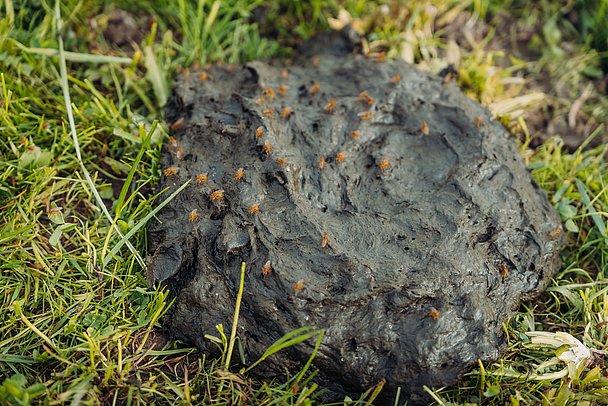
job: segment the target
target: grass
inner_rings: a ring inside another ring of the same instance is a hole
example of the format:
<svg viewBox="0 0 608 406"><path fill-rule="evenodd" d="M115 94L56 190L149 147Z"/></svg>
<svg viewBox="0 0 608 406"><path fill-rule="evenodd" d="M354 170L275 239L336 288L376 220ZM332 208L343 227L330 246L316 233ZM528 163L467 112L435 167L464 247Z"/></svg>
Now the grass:
<svg viewBox="0 0 608 406"><path fill-rule="evenodd" d="M113 7L105 2L63 1L61 7L64 27L58 32L54 2L5 0L0 5L0 288L0 404L56 403L127 404L153 403L286 404L313 404L320 391L306 367L283 382L253 380L249 369L235 370L228 368L238 352L234 334L219 333L211 339L224 349L224 359L208 359L195 349L164 339L158 321L170 306L166 291L148 287L137 254L146 256L145 224L168 195L154 192L161 170L157 164L161 145L170 131L161 111L170 91L171 78L189 67L219 61L232 63L292 53L288 47L326 27L351 23L362 33L368 51L387 51L389 57L402 58L436 74L450 62L459 74L456 80L465 92L485 105L520 139L521 151L537 182L548 192L568 231L569 241L562 254L564 267L538 301L526 304L506 327L510 343L504 358L468 373L458 387L427 390L440 403L528 404L603 403L608 396L606 370L602 364L567 369L563 346L539 345L528 331L567 332L593 350L605 350L608 332L608 237L606 230L608 195L607 146L596 141L605 140L608 103L597 87L604 58L600 25L589 11L578 26L568 19L572 11L547 3L478 1L416 1L406 7L390 1L363 2L359 0L267 1L240 0L116 3L133 13L144 34L139 40L121 49L107 42L103 34ZM578 99L572 132L595 135L585 148L568 148L548 130L528 123L568 117ZM519 54L499 40L501 19L516 28L506 37L532 32L529 49ZM322 340L322 331L302 328L269 348L266 355L305 340ZM58 33L65 43L67 67L62 81ZM382 387L375 387L354 403L370 402ZM107 217L96 201L91 182L107 208ZM259 10L267 10L262 25L251 18ZM537 134L546 134L541 145L531 149ZM68 119L71 106L78 149ZM67 88L73 101L66 107L64 92ZM574 2L582 10L595 2Z"/></svg>

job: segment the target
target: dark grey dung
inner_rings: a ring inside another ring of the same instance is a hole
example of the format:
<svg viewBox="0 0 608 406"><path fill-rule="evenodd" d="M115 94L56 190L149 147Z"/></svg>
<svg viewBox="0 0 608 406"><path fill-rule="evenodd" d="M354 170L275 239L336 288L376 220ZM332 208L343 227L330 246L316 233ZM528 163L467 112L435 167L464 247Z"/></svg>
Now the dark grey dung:
<svg viewBox="0 0 608 406"><path fill-rule="evenodd" d="M482 107L462 94L454 84L421 72L400 61L382 61L351 52L349 44L334 37L325 41L326 50L310 50L292 65L283 67L279 62L253 62L239 67L213 67L206 76L193 72L178 79L165 112L177 133L163 151L161 187L173 191L189 179L191 183L161 211L150 230L150 281L166 283L176 300L164 323L176 337L187 339L206 351L217 350L204 334L218 335L215 326L221 322L228 331L232 320L242 260L248 263L238 333L248 362L253 362L277 339L298 327L311 326L327 329L314 365L319 371L318 379L335 399L358 393L386 379L384 399L391 399L399 386L410 404L428 403L421 386L437 387L452 384L479 360L495 360L505 348L503 325L522 301L537 296L560 266L559 251L564 237L559 220L542 190L534 183L507 131ZM312 340L272 357L254 370L264 376L298 372L315 346Z"/></svg>

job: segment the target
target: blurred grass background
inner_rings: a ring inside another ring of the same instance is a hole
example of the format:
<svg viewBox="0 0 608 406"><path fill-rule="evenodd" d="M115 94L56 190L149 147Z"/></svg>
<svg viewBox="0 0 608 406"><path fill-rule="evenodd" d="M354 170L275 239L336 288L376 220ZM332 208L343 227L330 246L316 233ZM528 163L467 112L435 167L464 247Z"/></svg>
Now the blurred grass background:
<svg viewBox="0 0 608 406"><path fill-rule="evenodd" d="M158 162L160 149L172 130L161 114L174 78L213 63L237 63L259 58L291 57L297 44L321 31L351 24L363 36L365 52L386 52L389 58L400 58L436 75L452 65L458 85L471 97L488 107L520 143L521 151L536 180L548 192L568 231L569 242L563 253L563 269L540 300L524 305L507 327L509 346L504 358L466 374L458 387L428 390L438 404L604 404L608 396L603 352L582 367L569 369L559 357L568 346L557 348L535 347L526 331L567 332L593 350L605 350L608 324L607 235L605 225L608 211L607 132L608 43L607 0L540 1L454 0L309 0L247 0L61 1L62 28L59 32L54 2L39 0L3 0L0 4L0 271L0 404L158 404L312 404L321 390L307 377L302 380L260 382L182 344L169 341L158 321L169 306L166 290L150 288L135 255L127 249L113 250L123 239L117 234L137 230L130 241L142 257L146 255L145 225L151 213L167 196L155 189L161 172ZM78 162L62 91L68 83L82 160L115 221L112 225L101 213ZM64 39L68 71L67 83L61 83L58 34ZM371 402L380 385L351 404ZM231 320L217 320L227 326Z"/></svg>

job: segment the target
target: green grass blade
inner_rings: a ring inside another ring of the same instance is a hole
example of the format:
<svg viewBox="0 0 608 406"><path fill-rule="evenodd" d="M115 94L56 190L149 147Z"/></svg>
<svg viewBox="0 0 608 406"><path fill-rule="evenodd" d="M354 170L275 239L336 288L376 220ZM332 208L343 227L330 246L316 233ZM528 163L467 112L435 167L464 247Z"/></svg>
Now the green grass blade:
<svg viewBox="0 0 608 406"><path fill-rule="evenodd" d="M244 287L244 280L246 267L246 263L244 261L241 265L241 269L239 287L236 302L234 316L230 338L224 368L228 370L231 360L231 358L236 338L237 327L238 323L238 319L240 311L240 307L242 299Z"/></svg>
<svg viewBox="0 0 608 406"><path fill-rule="evenodd" d="M70 129L78 162L84 175L91 192L94 196L97 203L108 220L114 226L115 222L105 205L89 173L84 164L81 153L73 115L72 105L69 90L67 71L67 67L63 42L61 33L63 24L61 18L60 3L58 0L55 4L55 15L57 27L59 49L58 49L61 85ZM143 269L146 269L146 265L138 252L129 241L125 241L127 246ZM116 228L117 233L124 239L121 232Z"/></svg>
<svg viewBox="0 0 608 406"><path fill-rule="evenodd" d="M168 85L166 82L164 74L156 60L152 46L144 46L144 60L147 71L147 76L152 85L158 106L164 106L168 98Z"/></svg>
<svg viewBox="0 0 608 406"><path fill-rule="evenodd" d="M112 249L109 256L105 256L103 259L103 267L107 266L112 257L116 257L118 252L122 247L123 245L128 244L129 239L136 233L153 217L167 204L172 200L190 183L191 179L189 179L175 191L166 199L156 207L149 213L122 237L121 239Z"/></svg>
<svg viewBox="0 0 608 406"><path fill-rule="evenodd" d="M127 194L130 188L133 178L142 159L144 154L148 148L153 134L156 129L158 122L155 120L152 124L150 129L148 133L146 134L143 129L143 126L140 126L140 137L142 141L141 147L136 157L131 165L131 167L126 179L122 187L117 201L116 208L116 214L118 218L122 211L124 202Z"/></svg>
<svg viewBox="0 0 608 406"><path fill-rule="evenodd" d="M98 63L105 64L109 63L128 64L133 62L132 58L103 55L90 54L67 51L64 51L64 56L67 61L85 63ZM59 56L59 50L51 48L37 48L27 47L16 41L14 41L22 50L28 53L46 56L48 57Z"/></svg>
<svg viewBox="0 0 608 406"><path fill-rule="evenodd" d="M202 35L202 39L204 42L212 26L218 15L219 9L221 5L221 1L217 0L213 3L213 4L205 22Z"/></svg>
<svg viewBox="0 0 608 406"><path fill-rule="evenodd" d="M294 330L286 334L271 345L255 363L245 369L242 373L246 373L270 356L284 349L307 340L318 335L323 335L324 330L310 330L314 328L310 326L306 326Z"/></svg>
<svg viewBox="0 0 608 406"><path fill-rule="evenodd" d="M600 234L600 235L606 239L608 239L606 232L606 227L601 216L597 212L594 207L593 203L590 199L587 192L585 185L578 179L576 179L576 184L582 200Z"/></svg>
<svg viewBox="0 0 608 406"><path fill-rule="evenodd" d="M322 343L324 336L325 330L315 330L318 334L315 346L307 362L301 370L296 377L295 382L300 382L306 372L310 367Z"/></svg>
<svg viewBox="0 0 608 406"><path fill-rule="evenodd" d="M6 15L9 25L13 26L15 14L14 13L14 8L12 0L5 0L4 2Z"/></svg>

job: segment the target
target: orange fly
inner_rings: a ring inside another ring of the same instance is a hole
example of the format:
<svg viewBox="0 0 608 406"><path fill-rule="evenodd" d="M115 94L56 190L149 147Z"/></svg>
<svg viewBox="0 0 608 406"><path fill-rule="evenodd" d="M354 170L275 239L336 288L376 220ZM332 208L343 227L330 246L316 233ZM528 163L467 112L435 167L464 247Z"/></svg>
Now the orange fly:
<svg viewBox="0 0 608 406"><path fill-rule="evenodd" d="M171 130L176 131L177 131L183 127L184 123L184 118L180 118L176 120L170 125Z"/></svg>
<svg viewBox="0 0 608 406"><path fill-rule="evenodd" d="M179 168L175 167L169 167L165 169L164 170L163 172L166 177L173 176L177 174L179 170Z"/></svg>
<svg viewBox="0 0 608 406"><path fill-rule="evenodd" d="M384 61L386 57L386 53L387 52L383 51L378 53L375 55L375 61L376 63L380 63Z"/></svg>
<svg viewBox="0 0 608 406"><path fill-rule="evenodd" d="M281 110L280 115L280 116L285 118L290 116L293 113L293 109L289 107L285 107Z"/></svg>
<svg viewBox="0 0 608 406"><path fill-rule="evenodd" d="M221 203L222 200L224 196L224 190L220 190L222 189L214 191L210 195L210 200L214 202Z"/></svg>
<svg viewBox="0 0 608 406"><path fill-rule="evenodd" d="M428 123L426 121L422 121L421 125L420 126L420 130L423 135L428 135L430 131Z"/></svg>
<svg viewBox="0 0 608 406"><path fill-rule="evenodd" d="M324 232L321 243L321 248L326 248L329 244L329 237L327 232Z"/></svg>
<svg viewBox="0 0 608 406"><path fill-rule="evenodd" d="M255 102L257 105L261 105L265 103L266 99L264 96L261 96L257 97Z"/></svg>
<svg viewBox="0 0 608 406"><path fill-rule="evenodd" d="M188 221L192 223L196 222L199 218L198 210L197 209L193 209L188 215Z"/></svg>
<svg viewBox="0 0 608 406"><path fill-rule="evenodd" d="M324 156L321 156L319 159L318 163L319 169L323 169L325 167L326 161Z"/></svg>
<svg viewBox="0 0 608 406"><path fill-rule="evenodd" d="M269 259L264 265L262 268L262 272L261 272L263 276L267 276L271 273L272 269L271 262Z"/></svg>
<svg viewBox="0 0 608 406"><path fill-rule="evenodd" d="M255 137L259 139L261 137L265 134L265 130L264 127L261 126L257 128L255 133Z"/></svg>
<svg viewBox="0 0 608 406"><path fill-rule="evenodd" d="M249 214L255 214L259 212L259 204L253 204L249 206L248 209L247 208Z"/></svg>
<svg viewBox="0 0 608 406"><path fill-rule="evenodd" d="M370 120L372 117L372 112L370 111L364 111L366 112L362 112L358 113L358 116L360 120Z"/></svg>
<svg viewBox="0 0 608 406"><path fill-rule="evenodd" d="M265 87L261 90L268 99L272 99L275 97L275 93L273 89L269 87Z"/></svg>
<svg viewBox="0 0 608 406"><path fill-rule="evenodd" d="M502 263L498 266L502 278L506 278L508 276L509 272L509 270L506 264Z"/></svg>
<svg viewBox="0 0 608 406"><path fill-rule="evenodd" d="M556 238L557 238L561 235L562 231L560 228L561 227L557 227L555 228L549 232L549 236L555 239Z"/></svg>
<svg viewBox="0 0 608 406"><path fill-rule="evenodd" d="M332 114L336 105L337 101L336 99L331 99L325 104L324 109L328 112Z"/></svg>
<svg viewBox="0 0 608 406"><path fill-rule="evenodd" d="M370 96L367 92L368 91L363 91L357 96L357 100L361 101L370 106L373 104L374 100L374 98Z"/></svg>
<svg viewBox="0 0 608 406"><path fill-rule="evenodd" d="M236 181L240 181L244 179L245 175L245 172L243 168L240 168L235 171L234 178Z"/></svg>
<svg viewBox="0 0 608 406"><path fill-rule="evenodd" d="M288 87L284 85L281 85L277 87L277 91L281 96L285 96L286 95L288 91Z"/></svg>

